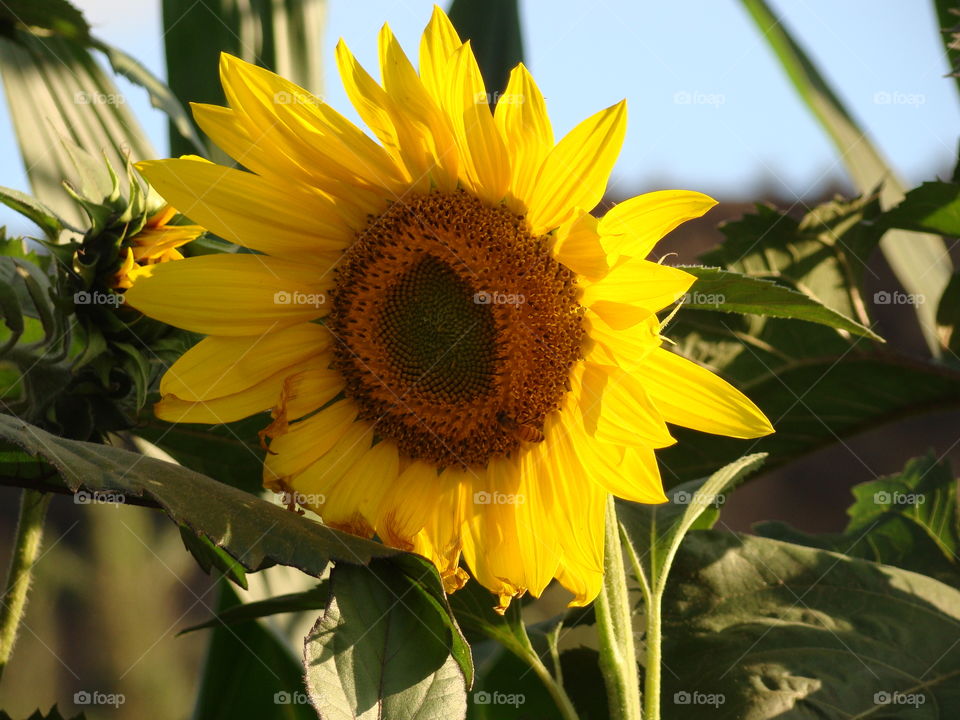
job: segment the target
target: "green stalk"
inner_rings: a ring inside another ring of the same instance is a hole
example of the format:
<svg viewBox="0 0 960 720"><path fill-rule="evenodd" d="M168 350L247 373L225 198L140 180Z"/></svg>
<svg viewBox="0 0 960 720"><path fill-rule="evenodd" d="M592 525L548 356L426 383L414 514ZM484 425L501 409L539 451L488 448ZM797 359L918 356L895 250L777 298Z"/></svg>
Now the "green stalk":
<svg viewBox="0 0 960 720"><path fill-rule="evenodd" d="M606 685L611 720L640 720L642 716L631 612L627 587L627 578L623 562L619 529L613 497L609 496L605 526L605 551L603 584L595 605L599 646L600 667Z"/></svg>
<svg viewBox="0 0 960 720"><path fill-rule="evenodd" d="M531 667L543 683L560 711L562 720L578 720L578 715L568 695L561 685L544 664L537 653L531 647L529 652L524 659Z"/></svg>
<svg viewBox="0 0 960 720"><path fill-rule="evenodd" d="M51 495L33 490L24 490L22 494L13 554L4 595L0 600L0 679L11 656L25 609L28 592L34 565L38 557L42 539L43 522Z"/></svg>

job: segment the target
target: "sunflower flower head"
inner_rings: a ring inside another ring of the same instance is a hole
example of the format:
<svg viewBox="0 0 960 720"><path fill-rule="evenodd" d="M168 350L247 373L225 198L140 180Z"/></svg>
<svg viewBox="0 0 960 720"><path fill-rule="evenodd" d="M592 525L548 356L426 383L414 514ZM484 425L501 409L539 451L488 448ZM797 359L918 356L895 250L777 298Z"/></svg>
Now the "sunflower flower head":
<svg viewBox="0 0 960 720"><path fill-rule="evenodd" d="M538 596L554 577L573 594L574 606L594 599L602 579L604 514L609 494L646 504L665 501L654 451L674 443L667 422L744 439L772 432L769 422L744 395L708 371L662 347L657 312L678 301L695 279L686 272L645 259L657 241L683 221L705 214L716 202L699 192L652 192L620 203L599 220L590 214L604 192L626 130L626 107L623 101L594 114L556 143L542 95L524 66L514 68L502 99L492 111L470 43L463 43L443 11L436 7L419 44L419 71L385 25L379 35L380 81L361 67L342 40L336 48L337 65L348 95L374 139L310 93L267 71L223 54L220 74L229 106L193 105L200 128L249 172L188 158L142 162L139 169L167 200L211 232L255 252L206 256L143 266L126 302L161 321L208 336L179 359L163 377L157 415L171 422L222 423L269 411L264 485L292 494L333 526L425 555L436 564L450 591L465 582L464 566L499 598L499 610L526 591Z"/></svg>
<svg viewBox="0 0 960 720"><path fill-rule="evenodd" d="M204 227L187 224L168 224L179 215L174 207L165 205L148 217L140 231L125 239L121 245L122 259L119 267L111 282L112 287L119 289L129 289L133 285L138 269L153 264L183 259L180 247L198 238L204 231Z"/></svg>

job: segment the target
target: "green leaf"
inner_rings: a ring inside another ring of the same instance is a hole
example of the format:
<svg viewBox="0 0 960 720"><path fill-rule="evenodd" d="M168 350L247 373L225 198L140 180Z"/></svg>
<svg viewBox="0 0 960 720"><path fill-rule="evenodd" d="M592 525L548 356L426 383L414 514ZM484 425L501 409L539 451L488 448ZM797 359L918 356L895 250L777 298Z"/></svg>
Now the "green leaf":
<svg viewBox="0 0 960 720"><path fill-rule="evenodd" d="M487 92L490 105L495 105L500 93L504 92L508 83L510 71L523 60L523 45L517 0L453 0L448 15L463 42L469 41L477 59Z"/></svg>
<svg viewBox="0 0 960 720"><path fill-rule="evenodd" d="M321 40L325 33L326 3L319 0L278 0L268 3L250 3L243 0L209 0L199 3L192 0L163 0L163 19L168 85L183 105L191 102L225 104L219 77L219 56L222 51L263 66L316 94L323 93L323 60ZM175 156L196 151L191 143L185 140L175 123L170 124L170 153ZM211 148L211 159L232 163L223 153Z"/></svg>
<svg viewBox="0 0 960 720"><path fill-rule="evenodd" d="M229 607L219 612L211 619L200 624L188 627L178 633L180 635L220 625L233 625L277 614L324 609L328 603L329 592L325 581L311 590L272 597L262 600Z"/></svg>
<svg viewBox="0 0 960 720"><path fill-rule="evenodd" d="M917 231L933 232L954 237L960 237L960 184L937 181L924 183L920 186L909 191L901 202L885 214L882 220L885 226Z"/></svg>
<svg viewBox="0 0 960 720"><path fill-rule="evenodd" d="M56 241L64 227L62 221L53 210L31 196L11 188L0 187L0 201L39 226L49 240Z"/></svg>
<svg viewBox="0 0 960 720"><path fill-rule="evenodd" d="M0 415L0 439L20 448L30 455L41 458L57 471L64 485L74 492L81 488L123 498L125 502L134 500L151 501L160 505L173 521L203 535L227 552L250 572L277 563L295 567L312 576L321 577L331 559L364 565L373 559L397 556L403 553L375 542L337 531L232 487L225 485L184 467L113 447L61 438L6 415Z"/></svg>
<svg viewBox="0 0 960 720"><path fill-rule="evenodd" d="M454 655L454 641L449 626L436 611L433 595L416 580L392 563L373 561L367 569L337 563L330 575L330 600L325 612L306 639L305 654L307 682L311 698L321 718L373 718L384 720L426 717L454 720L465 717L467 704L466 692L469 682Z"/></svg>
<svg viewBox="0 0 960 720"><path fill-rule="evenodd" d="M214 569L220 572L223 576L246 590L248 586L246 576L241 565L222 549L213 544L207 537L197 535L187 527L180 525L180 534L186 548L195 559L200 567L206 574L211 575Z"/></svg>
<svg viewBox="0 0 960 720"><path fill-rule="evenodd" d="M844 316L866 322L867 314L858 286L871 251L876 247L881 233L875 222L880 213L877 197L865 197L847 201L841 198L819 205L799 221L768 206L756 205L757 211L720 227L725 239L721 245L701 256L703 263L726 267L751 277L766 278L790 286Z"/></svg>
<svg viewBox="0 0 960 720"><path fill-rule="evenodd" d="M755 718L846 720L853 717L902 718L942 718L960 716L960 643L956 642L960 613L960 591L918 574L833 553L761 538L709 531L690 534L677 556L664 604L664 664L673 671L664 673L663 702L664 719Z"/></svg>
<svg viewBox="0 0 960 720"><path fill-rule="evenodd" d="M257 495L262 489L262 454L258 434L269 422L269 417L256 415L247 419L231 423L207 427L188 424L171 424L158 420L154 416L149 406L140 416L136 433L171 455L178 462L214 479Z"/></svg>
<svg viewBox="0 0 960 720"><path fill-rule="evenodd" d="M25 720L65 720L55 704L46 714L38 709ZM0 709L0 720L12 720L11 716L4 711ZM82 713L73 717L69 720L84 720L86 716Z"/></svg>
<svg viewBox="0 0 960 720"><path fill-rule="evenodd" d="M751 380L740 380L737 384L760 408L772 422L777 432L746 445L752 450L769 453L771 467L865 431L906 417L960 406L960 373L948 368L893 355L877 353L863 354L851 351L846 354L793 359L776 355L755 347L738 335L734 341L746 357L736 359L725 367L723 375L736 381L751 371L755 373ZM712 468L732 460L744 451L744 441L675 428L678 445L658 452L658 458L667 470L664 477L684 480L701 476Z"/></svg>
<svg viewBox="0 0 960 720"><path fill-rule="evenodd" d="M152 106L161 110L169 116L171 128L176 130L185 141L192 147L191 152L206 155L206 149L191 119L184 106L167 86L139 61L122 50L97 39L93 46L105 54L115 72L125 77L133 83L142 87L147 91Z"/></svg>
<svg viewBox="0 0 960 720"><path fill-rule="evenodd" d="M846 331L876 340L883 340L868 328L823 305L802 293L773 282L717 268L694 266L677 266L698 278L685 297L683 308L758 315L809 321Z"/></svg>
<svg viewBox="0 0 960 720"><path fill-rule="evenodd" d="M932 454L909 461L902 472L857 485L852 489L856 502L846 511L851 519L844 533L807 535L781 523L760 523L754 530L762 536L834 551L923 573L960 589L960 512L958 508L958 484L947 462L940 461Z"/></svg>
<svg viewBox="0 0 960 720"><path fill-rule="evenodd" d="M217 627L212 634L193 716L194 720L234 720L238 718L256 718L266 720L317 720L309 703L303 678L303 668L291 651L280 639L255 620L241 624ZM230 585L221 581L218 612L222 614L243 606Z"/></svg>
<svg viewBox="0 0 960 720"><path fill-rule="evenodd" d="M103 154L114 167L124 167L128 156L136 160L155 156L151 146L112 80L92 56L84 41L58 36L39 38L26 31L16 29L12 38L0 37L0 70L20 150L34 196L73 227L85 227L87 219L62 185L65 180L79 187L77 168L66 146L71 143L98 157Z"/></svg>
<svg viewBox="0 0 960 720"><path fill-rule="evenodd" d="M0 34L3 34L3 25L19 28L37 30L80 40L89 38L89 26L81 12L66 0L6 0L0 8Z"/></svg>
<svg viewBox="0 0 960 720"><path fill-rule="evenodd" d="M960 333L958 329L960 325L960 272L954 274L939 301L936 319L941 340L944 346L948 348L953 355L954 361L960 354Z"/></svg>
<svg viewBox="0 0 960 720"><path fill-rule="evenodd" d="M693 528L711 528L719 513L718 508L725 500L725 494L747 475L756 471L766 459L765 453L759 453L745 456L715 472L711 476L672 488L669 493L670 501L662 505L643 505L621 501L617 503L617 516L632 548L632 555L638 560L650 587L662 586L672 560L685 535Z"/></svg>
<svg viewBox="0 0 960 720"><path fill-rule="evenodd" d="M934 4L936 9L940 29L943 36L944 47L948 61L953 70L952 74L959 85L960 82L960 61L960 11L955 0L935 0Z"/></svg>
<svg viewBox="0 0 960 720"><path fill-rule="evenodd" d="M833 142L855 185L860 193L871 193L880 186L880 198L884 210L903 200L905 188L883 157L848 112L820 72L764 0L741 0L762 35L769 44L798 93ZM939 298L954 270L943 238L925 233L914 233L897 230L885 234L880 243L884 256L907 293ZM919 303L914 306L921 327L933 355L939 355L940 347L936 337L933 304Z"/></svg>

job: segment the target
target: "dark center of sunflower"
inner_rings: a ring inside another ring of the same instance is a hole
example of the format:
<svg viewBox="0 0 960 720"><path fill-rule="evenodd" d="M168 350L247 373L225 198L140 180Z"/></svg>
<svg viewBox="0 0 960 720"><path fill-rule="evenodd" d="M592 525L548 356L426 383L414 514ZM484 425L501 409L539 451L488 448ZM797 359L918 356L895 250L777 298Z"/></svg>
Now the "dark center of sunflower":
<svg viewBox="0 0 960 720"><path fill-rule="evenodd" d="M522 218L501 207L491 208L463 191L450 194L432 193L399 201L362 231L338 267L328 326L337 339L335 366L344 374L347 395L357 403L362 418L373 423L379 436L393 440L407 457L429 461L438 466L485 466L491 458L516 450L521 443L541 440L545 415L558 408L567 389L570 368L580 357L584 333L574 274L550 257L547 238L530 235Z"/></svg>

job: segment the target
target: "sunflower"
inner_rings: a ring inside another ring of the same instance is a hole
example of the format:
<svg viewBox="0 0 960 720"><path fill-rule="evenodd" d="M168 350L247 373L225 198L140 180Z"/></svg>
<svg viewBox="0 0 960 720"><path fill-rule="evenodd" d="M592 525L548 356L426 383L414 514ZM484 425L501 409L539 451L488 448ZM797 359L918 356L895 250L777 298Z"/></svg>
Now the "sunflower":
<svg viewBox="0 0 960 720"><path fill-rule="evenodd" d="M271 72L223 54L219 71L229 107L193 105L194 117L207 135L249 172L190 158L143 162L139 169L165 198L206 229L253 252L206 256L139 268L127 303L164 322L207 335L164 374L156 414L171 422L221 423L272 410L264 481L266 488L289 493L331 526L422 554L434 562L451 592L466 580L461 559L477 580L499 597L499 609L527 591L537 596L554 577L574 595L574 606L595 598L602 580L604 514L609 494L641 503L665 502L654 451L674 443L666 422L744 439L773 432L768 420L744 395L708 371L663 348L656 312L678 301L695 279L689 273L645 259L657 241L683 221L703 215L716 202L701 193L671 190L639 195L616 206L599 220L588 212L599 203L624 136L627 111L623 102L596 113L555 143L542 95L525 67L517 65L493 112L470 43L462 43L446 15L436 7L421 40L418 73L386 24L379 35L380 83L362 68L341 39L335 54L346 92L376 141L316 97Z"/></svg>
<svg viewBox="0 0 960 720"><path fill-rule="evenodd" d="M166 205L149 217L141 230L133 236L125 248L125 253L120 267L112 280L112 288L127 289L131 287L134 268L184 258L178 248L192 241L204 232L204 228L196 225L167 225L177 214L177 210L170 205Z"/></svg>

